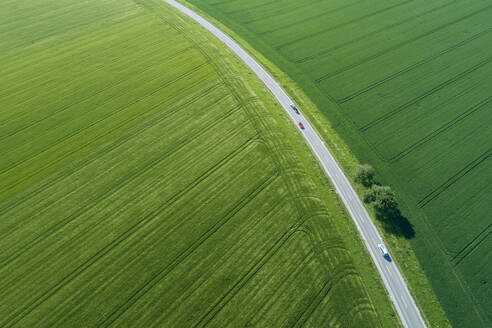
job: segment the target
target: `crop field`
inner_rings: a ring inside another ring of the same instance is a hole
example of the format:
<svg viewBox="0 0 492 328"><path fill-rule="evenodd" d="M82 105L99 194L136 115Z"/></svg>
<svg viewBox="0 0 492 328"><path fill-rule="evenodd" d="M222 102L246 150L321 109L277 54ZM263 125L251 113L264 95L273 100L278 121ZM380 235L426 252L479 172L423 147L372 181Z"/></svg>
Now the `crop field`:
<svg viewBox="0 0 492 328"><path fill-rule="evenodd" d="M281 0L277 1L261 0L189 0L230 28L292 78L317 105L361 160L369 162L375 166L381 179L396 190L403 207L416 232L412 242L419 259L450 319L456 327L488 327L492 326L492 203L492 9L490 0L455 1L451 0L348 0Z"/></svg>
<svg viewBox="0 0 492 328"><path fill-rule="evenodd" d="M145 327L308 326L379 327L382 319L369 297L349 252L333 224L334 215L317 194L313 181L283 132L295 133L295 128L279 121L273 99L243 72L238 73L236 60L196 26L184 20L159 0L134 1L8 0L0 3L0 264L0 327ZM282 124L291 129L276 129Z"/></svg>

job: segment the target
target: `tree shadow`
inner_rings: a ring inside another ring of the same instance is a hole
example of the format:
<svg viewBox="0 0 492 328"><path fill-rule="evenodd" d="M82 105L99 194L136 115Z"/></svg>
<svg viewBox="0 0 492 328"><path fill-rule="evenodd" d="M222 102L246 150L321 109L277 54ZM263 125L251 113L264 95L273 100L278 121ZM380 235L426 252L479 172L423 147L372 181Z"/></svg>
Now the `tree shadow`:
<svg viewBox="0 0 492 328"><path fill-rule="evenodd" d="M407 218L403 216L399 209L395 209L397 210L387 213L382 213L380 212L376 213L376 217L381 223L386 232L396 236L401 236L407 239L411 239L415 237L415 231L412 224L408 220Z"/></svg>

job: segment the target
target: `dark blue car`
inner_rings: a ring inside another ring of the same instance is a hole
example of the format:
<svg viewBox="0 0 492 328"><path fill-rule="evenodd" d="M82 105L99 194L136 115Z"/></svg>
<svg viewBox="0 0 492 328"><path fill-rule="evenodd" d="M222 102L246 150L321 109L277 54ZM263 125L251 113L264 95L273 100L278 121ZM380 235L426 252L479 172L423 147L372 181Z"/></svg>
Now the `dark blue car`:
<svg viewBox="0 0 492 328"><path fill-rule="evenodd" d="M295 105L291 104L290 106L297 114L301 114L300 113L298 109Z"/></svg>

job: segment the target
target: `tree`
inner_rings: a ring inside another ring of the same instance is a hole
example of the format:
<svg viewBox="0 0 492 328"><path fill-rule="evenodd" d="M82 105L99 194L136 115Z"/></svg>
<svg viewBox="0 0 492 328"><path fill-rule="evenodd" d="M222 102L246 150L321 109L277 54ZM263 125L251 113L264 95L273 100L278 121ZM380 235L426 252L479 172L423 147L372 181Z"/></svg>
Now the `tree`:
<svg viewBox="0 0 492 328"><path fill-rule="evenodd" d="M374 182L375 169L370 165L368 164L364 164L362 165L358 165L355 170L355 181L365 186L366 187L370 187Z"/></svg>
<svg viewBox="0 0 492 328"><path fill-rule="evenodd" d="M373 185L368 196L368 198L372 204L375 209L381 214L389 214L393 213L397 210L398 204L395 194L389 186L385 186Z"/></svg>

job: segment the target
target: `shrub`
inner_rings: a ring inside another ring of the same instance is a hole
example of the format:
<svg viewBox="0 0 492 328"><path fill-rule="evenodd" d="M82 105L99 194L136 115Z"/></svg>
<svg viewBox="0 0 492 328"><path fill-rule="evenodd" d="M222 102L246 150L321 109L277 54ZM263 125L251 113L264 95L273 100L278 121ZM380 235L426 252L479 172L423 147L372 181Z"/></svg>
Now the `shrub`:
<svg viewBox="0 0 492 328"><path fill-rule="evenodd" d="M365 186L366 187L370 187L374 182L375 169L370 165L368 164L364 164L362 165L358 165L355 170L355 181Z"/></svg>

